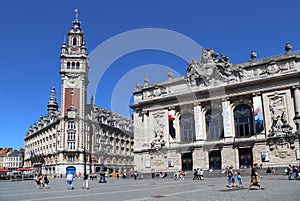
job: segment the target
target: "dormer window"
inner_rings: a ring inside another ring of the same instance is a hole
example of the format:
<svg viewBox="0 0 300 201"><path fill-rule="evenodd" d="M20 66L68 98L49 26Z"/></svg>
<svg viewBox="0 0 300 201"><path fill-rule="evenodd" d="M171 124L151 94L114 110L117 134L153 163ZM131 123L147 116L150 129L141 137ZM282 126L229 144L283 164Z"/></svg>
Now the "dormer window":
<svg viewBox="0 0 300 201"><path fill-rule="evenodd" d="M73 38L72 45L76 46L77 44L77 38Z"/></svg>

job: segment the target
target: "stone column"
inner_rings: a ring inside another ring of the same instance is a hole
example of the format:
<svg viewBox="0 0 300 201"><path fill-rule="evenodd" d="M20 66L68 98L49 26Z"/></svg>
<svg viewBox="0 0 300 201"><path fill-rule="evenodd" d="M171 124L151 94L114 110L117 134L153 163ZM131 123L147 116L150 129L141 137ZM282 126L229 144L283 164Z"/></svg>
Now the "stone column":
<svg viewBox="0 0 300 201"><path fill-rule="evenodd" d="M222 168L226 168L224 167L229 166L231 165L236 166L236 157L237 151L236 149L232 149L232 146L224 146L221 152L221 157L222 163L221 161L222 165L221 163ZM234 168L236 168L235 166Z"/></svg>
<svg viewBox="0 0 300 201"><path fill-rule="evenodd" d="M299 86L296 86L294 90L294 97L295 97L294 101L295 107L295 113L298 112L300 113L300 93Z"/></svg>
<svg viewBox="0 0 300 201"><path fill-rule="evenodd" d="M222 102L223 118L224 133L224 137L226 138L230 138L233 137L232 121L231 116L232 116L231 113L230 101L229 101L225 99L223 99Z"/></svg>
<svg viewBox="0 0 300 201"><path fill-rule="evenodd" d="M203 134L202 117L202 111L201 113L202 108L201 105L195 105L194 108L194 114L195 128L195 132L196 140L203 140L204 136L203 138Z"/></svg>
<svg viewBox="0 0 300 201"><path fill-rule="evenodd" d="M149 111L143 111L143 118L142 116L143 120L142 118L143 124L143 137L144 143L147 143L148 145L149 141L148 131L149 133L148 129L148 125Z"/></svg>
<svg viewBox="0 0 300 201"><path fill-rule="evenodd" d="M197 168L201 168L204 169L209 168L209 165L208 152L206 151L202 148L195 148L193 152L193 169Z"/></svg>

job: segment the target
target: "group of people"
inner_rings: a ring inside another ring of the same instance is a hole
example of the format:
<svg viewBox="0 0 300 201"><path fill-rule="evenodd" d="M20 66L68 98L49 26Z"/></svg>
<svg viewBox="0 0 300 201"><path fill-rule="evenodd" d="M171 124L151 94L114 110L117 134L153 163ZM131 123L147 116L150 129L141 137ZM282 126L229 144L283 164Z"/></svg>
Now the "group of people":
<svg viewBox="0 0 300 201"><path fill-rule="evenodd" d="M184 178L184 176L183 178L184 174L182 170L179 171L174 173L174 180L183 180Z"/></svg>
<svg viewBox="0 0 300 201"><path fill-rule="evenodd" d="M243 188L242 176L240 172L235 172L233 171L233 167L232 165L228 167L227 167L224 173L227 174L227 180L228 184L227 187L234 187ZM252 168L251 171L251 179L249 187L250 190L253 187L251 186L256 186L260 188L261 189L263 189L260 184L260 178L262 178L262 176L258 174L257 169L259 169L259 165L256 163L254 163ZM237 184L235 184L236 182L237 179Z"/></svg>
<svg viewBox="0 0 300 201"><path fill-rule="evenodd" d="M224 172L227 176L227 180L228 184L227 187L232 187L237 186L235 187L242 188L243 186L242 177L240 173L241 172L237 172L237 173L233 171L233 167L232 165L228 167L227 167L225 171ZM237 179L237 183L239 183L235 185L235 178Z"/></svg>
<svg viewBox="0 0 300 201"><path fill-rule="evenodd" d="M194 169L193 178L193 180L204 180L204 173L202 169L196 168L198 169Z"/></svg>
<svg viewBox="0 0 300 201"><path fill-rule="evenodd" d="M47 174L42 174L40 173L35 176L35 181L37 185L37 187L35 188L39 189L43 188L48 189L49 187L49 180ZM69 172L68 173L66 177L67 185L68 190L72 190L74 189L73 185L73 181L75 177L75 175L74 175ZM83 181L82 188L85 189L89 189L89 175L87 174L86 173L83 177ZM77 176L79 175L76 176L79 178L81 178Z"/></svg>
<svg viewBox="0 0 300 201"><path fill-rule="evenodd" d="M74 175L69 172L66 177L67 182L68 190L72 190L74 189L73 185ZM89 176L88 174L84 174L83 179L82 189L89 189Z"/></svg>
<svg viewBox="0 0 300 201"><path fill-rule="evenodd" d="M43 188L48 189L49 181L48 176L46 174L42 175L44 174L39 174L35 176L35 181L37 185L37 187L35 188L39 189Z"/></svg>
<svg viewBox="0 0 300 201"><path fill-rule="evenodd" d="M288 179L290 180L294 179L295 180L300 179L300 164L299 166L293 165L289 165L286 170L286 174L288 175Z"/></svg>
<svg viewBox="0 0 300 201"><path fill-rule="evenodd" d="M266 171L266 175L267 173L268 175L272 173L273 174L275 174L275 168L273 167L270 168L269 166Z"/></svg>

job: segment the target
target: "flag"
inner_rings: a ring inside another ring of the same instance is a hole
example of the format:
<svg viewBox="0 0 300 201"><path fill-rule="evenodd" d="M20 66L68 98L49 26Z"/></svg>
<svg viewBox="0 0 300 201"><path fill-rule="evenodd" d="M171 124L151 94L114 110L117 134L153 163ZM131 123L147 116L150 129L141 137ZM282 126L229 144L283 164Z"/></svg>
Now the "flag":
<svg viewBox="0 0 300 201"><path fill-rule="evenodd" d="M169 134L174 140L176 136L176 131L174 127L174 122L172 122L176 119L171 115L168 115L169 129Z"/></svg>
<svg viewBox="0 0 300 201"><path fill-rule="evenodd" d="M35 153L34 155L34 151L30 151L30 158L34 157Z"/></svg>

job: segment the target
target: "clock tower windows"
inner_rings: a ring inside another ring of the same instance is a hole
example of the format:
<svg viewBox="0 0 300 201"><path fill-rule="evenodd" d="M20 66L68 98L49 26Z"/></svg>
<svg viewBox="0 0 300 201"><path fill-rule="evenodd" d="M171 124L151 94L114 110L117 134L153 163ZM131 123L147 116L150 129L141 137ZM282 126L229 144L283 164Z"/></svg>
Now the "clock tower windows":
<svg viewBox="0 0 300 201"><path fill-rule="evenodd" d="M69 62L68 60L66 67L68 69L80 69L80 62Z"/></svg>

